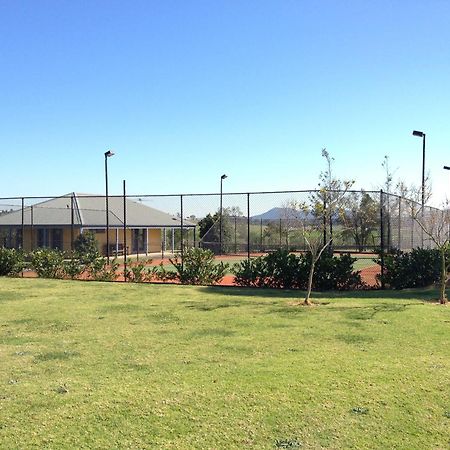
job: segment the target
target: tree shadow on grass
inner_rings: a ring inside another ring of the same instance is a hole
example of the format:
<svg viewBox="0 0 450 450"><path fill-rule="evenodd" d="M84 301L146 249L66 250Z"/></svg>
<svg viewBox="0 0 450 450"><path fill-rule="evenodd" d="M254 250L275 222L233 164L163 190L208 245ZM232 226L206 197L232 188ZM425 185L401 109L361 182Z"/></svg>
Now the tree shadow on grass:
<svg viewBox="0 0 450 450"><path fill-rule="evenodd" d="M386 300L390 299L395 300L407 300L425 302L438 302L439 295L436 288L428 288L397 290L374 290L336 291L312 292L312 301L320 302L323 299L375 299ZM218 294L233 297L276 298L281 299L292 299L296 301L301 301L305 295L305 291L262 288L238 287L230 286L208 286L200 288L212 294Z"/></svg>

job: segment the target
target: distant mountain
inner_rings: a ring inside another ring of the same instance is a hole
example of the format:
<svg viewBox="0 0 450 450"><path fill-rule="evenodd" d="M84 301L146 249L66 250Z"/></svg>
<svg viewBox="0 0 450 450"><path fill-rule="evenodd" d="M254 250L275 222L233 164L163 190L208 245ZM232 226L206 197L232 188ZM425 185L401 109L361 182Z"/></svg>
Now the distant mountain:
<svg viewBox="0 0 450 450"><path fill-rule="evenodd" d="M296 210L292 208L275 207L261 214L250 217L252 221L272 221L281 219L292 218L305 218L305 213Z"/></svg>

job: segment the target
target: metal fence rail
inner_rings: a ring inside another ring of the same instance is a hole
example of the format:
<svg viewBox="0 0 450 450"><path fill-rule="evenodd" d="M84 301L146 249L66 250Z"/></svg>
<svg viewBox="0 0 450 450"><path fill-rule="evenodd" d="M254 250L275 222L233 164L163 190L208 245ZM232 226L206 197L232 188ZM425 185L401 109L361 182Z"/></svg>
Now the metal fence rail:
<svg viewBox="0 0 450 450"><path fill-rule="evenodd" d="M248 258L280 249L299 252L307 250L302 228L322 219L308 207L333 193L314 190L265 192L158 195L126 195L124 182L124 193L120 196L92 196L72 194L58 197L22 197L0 198L0 247L21 248L28 251L43 247L71 250L78 235L87 230L95 232L102 253L109 255L131 256L161 256L182 254L189 248L198 247L210 249L217 255L236 255ZM433 243L422 230L415 219L419 205L399 196L379 191L348 191L339 193L342 197L339 206L322 222L323 242L331 239L334 252L350 252L354 254L383 254L394 249L406 251L419 247L433 247ZM438 209L425 207L421 214L423 223L430 222Z"/></svg>

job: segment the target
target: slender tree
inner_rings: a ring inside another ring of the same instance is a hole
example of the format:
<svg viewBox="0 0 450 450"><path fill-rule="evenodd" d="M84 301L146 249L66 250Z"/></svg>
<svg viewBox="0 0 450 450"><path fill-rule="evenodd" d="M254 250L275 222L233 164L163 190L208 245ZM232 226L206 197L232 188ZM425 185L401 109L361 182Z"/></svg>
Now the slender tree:
<svg viewBox="0 0 450 450"><path fill-rule="evenodd" d="M326 162L326 170L320 173L319 190L311 195L309 204L298 205L299 208L303 209L302 220L302 232L305 243L311 258L310 270L308 278L307 292L303 304L308 305L312 304L310 299L316 265L324 251L331 245L333 237L332 230L332 221L344 209L346 193L355 182L342 180L334 177L332 169L334 160L330 155L328 151L324 148L321 153ZM330 226L330 232L327 237L326 231Z"/></svg>
<svg viewBox="0 0 450 450"><path fill-rule="evenodd" d="M419 227L439 252L441 265L439 287L439 304L447 304L448 300L446 294L446 286L448 279L448 272L450 264L449 256L450 248L450 204L447 199L440 209L426 206L422 206L421 201L421 189L413 188L409 191L412 195L412 199L406 199L411 211L412 217ZM425 205L429 199L431 190L429 188L425 190Z"/></svg>

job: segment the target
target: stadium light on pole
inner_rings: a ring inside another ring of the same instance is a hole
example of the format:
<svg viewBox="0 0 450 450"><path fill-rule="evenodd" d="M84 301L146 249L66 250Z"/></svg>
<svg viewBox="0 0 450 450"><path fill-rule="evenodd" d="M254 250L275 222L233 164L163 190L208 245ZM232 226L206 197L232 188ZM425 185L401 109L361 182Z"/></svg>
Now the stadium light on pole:
<svg viewBox="0 0 450 450"><path fill-rule="evenodd" d="M425 201L425 153L426 139L426 135L424 132L420 131L414 130L412 134L417 137L421 137L423 145L422 146L422 212L424 207Z"/></svg>
<svg viewBox="0 0 450 450"><path fill-rule="evenodd" d="M113 156L114 154L115 153L110 150L109 150L104 153L105 161L105 176L106 194L105 198L106 206L106 253L107 259L108 265L110 261L109 242L109 210L108 179L108 158Z"/></svg>
<svg viewBox="0 0 450 450"><path fill-rule="evenodd" d="M222 244L223 238L223 226L222 222L223 216L223 180L227 178L227 174L222 174L220 180L220 206L219 215L220 219L219 226L220 224L219 232L219 236L220 254L224 253L223 252Z"/></svg>

